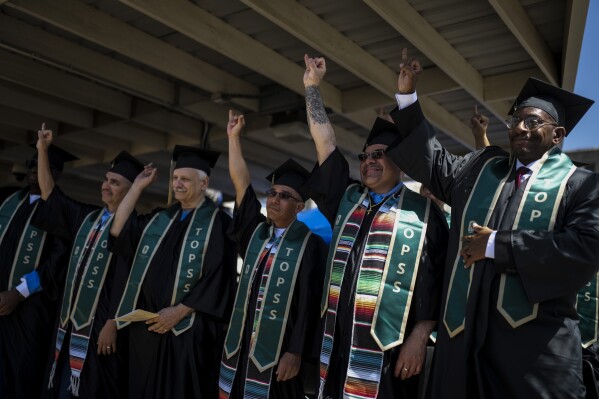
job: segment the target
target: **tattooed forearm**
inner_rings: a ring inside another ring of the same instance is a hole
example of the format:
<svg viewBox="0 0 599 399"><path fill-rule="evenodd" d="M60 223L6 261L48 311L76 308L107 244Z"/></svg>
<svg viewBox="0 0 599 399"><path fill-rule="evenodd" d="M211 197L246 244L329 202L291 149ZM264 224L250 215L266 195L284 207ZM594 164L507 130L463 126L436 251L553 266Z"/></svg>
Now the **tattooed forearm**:
<svg viewBox="0 0 599 399"><path fill-rule="evenodd" d="M309 120L313 122L311 123L322 125L327 124L331 124L326 113L322 100L318 86L312 85L307 87L306 88L306 106Z"/></svg>

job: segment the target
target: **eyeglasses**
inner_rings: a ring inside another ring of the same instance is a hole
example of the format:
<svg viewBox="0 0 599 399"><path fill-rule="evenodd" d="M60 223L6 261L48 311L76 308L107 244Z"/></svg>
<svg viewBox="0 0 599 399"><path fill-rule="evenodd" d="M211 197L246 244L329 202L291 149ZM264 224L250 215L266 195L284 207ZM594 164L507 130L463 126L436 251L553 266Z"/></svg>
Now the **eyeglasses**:
<svg viewBox="0 0 599 399"><path fill-rule="evenodd" d="M357 155L358 159L362 162L366 161L369 157L373 159L374 160L379 159L385 154L386 150L384 149L378 149L369 153L365 152L360 153Z"/></svg>
<svg viewBox="0 0 599 399"><path fill-rule="evenodd" d="M274 198L278 196L279 199L284 200L294 200L299 202L303 202L303 200L293 197L293 195L287 192L281 191L283 192L278 192L273 189L269 189L266 193L269 198Z"/></svg>
<svg viewBox="0 0 599 399"><path fill-rule="evenodd" d="M554 122L544 121L535 116L528 116L523 119L515 115L513 115L504 121L506 125L510 130L515 128L520 125L521 122L523 122L525 129L529 131L534 131L547 124L557 126L557 123Z"/></svg>

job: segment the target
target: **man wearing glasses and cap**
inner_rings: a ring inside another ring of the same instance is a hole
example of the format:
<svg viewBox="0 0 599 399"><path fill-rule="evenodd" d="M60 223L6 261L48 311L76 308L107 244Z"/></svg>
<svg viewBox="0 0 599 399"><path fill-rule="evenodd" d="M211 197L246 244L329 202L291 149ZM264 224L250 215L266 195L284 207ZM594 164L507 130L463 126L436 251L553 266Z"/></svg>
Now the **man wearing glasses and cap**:
<svg viewBox="0 0 599 399"><path fill-rule="evenodd" d="M215 165L220 153L187 146L175 146L172 157L174 164L171 187L178 202L165 210L157 210L147 215L130 216L143 190L156 179L156 170L149 166L138 175L116 214L110 233L117 238L115 251L132 265L116 316L123 316L137 309L156 314L145 321L132 322L129 327L130 341L130 382L128 398L215 398L218 394L218 371L224 333L224 325L229 318L235 281L236 252L233 244L225 235L231 219L205 195L211 170ZM119 329L131 323L118 321Z"/></svg>
<svg viewBox="0 0 599 399"><path fill-rule="evenodd" d="M143 165L124 150L114 159L101 187L101 196L104 207L80 203L68 197L56 186L48 160L54 133L43 128L38 133L38 176L42 200L35 221L45 230L69 241L72 246L69 259L65 263L66 280L61 288L61 303L53 340L54 348L47 383L47 396L61 398L69 395L90 398L119 397L127 379L122 353L125 346L122 340L117 341L116 325L113 319L119 294L117 279L117 257L110 252L109 233L114 214L136 175L143 169ZM46 285L42 278L42 287Z"/></svg>
<svg viewBox="0 0 599 399"><path fill-rule="evenodd" d="M386 149L398 134L393 124L378 117L359 156L361 183L350 181L348 163L336 147L334 130L325 111L319 90L320 83L326 71L325 61L321 58L312 59L306 55L304 81L309 127L316 146L318 162L307 184L310 194L333 227L333 238L328 260L321 309L325 325L320 360L320 396L338 398L358 396L364 398L415 398L418 394L419 377L425 357L427 340L436 323L438 316L447 230L447 226L439 210L430 201L406 188L400 180L400 168L386 156Z"/></svg>
<svg viewBox="0 0 599 399"><path fill-rule="evenodd" d="M28 170L27 176L28 186L0 200L0 275L0 369L2 373L0 379L5 381L5 389L0 393L0 397L23 398L40 397L47 357L52 344L51 338L58 305L59 294L56 285L60 286L65 274L63 264L67 260L68 246L53 235L48 234L33 224L34 216L40 202L40 189L37 177L37 153L26 163ZM50 146L49 151L51 173L56 180L63 170L64 163L78 159L56 146ZM39 294L40 276L43 282L49 281L57 284L46 284Z"/></svg>
<svg viewBox="0 0 599 399"><path fill-rule="evenodd" d="M309 172L296 162L290 159L281 165L265 178L271 182L266 203L267 216L261 215L261 205L250 183L250 175L242 153L240 138L245 122L243 115L235 116L231 110L227 129L229 137L229 168L236 194L235 215L232 228L243 262L238 290L223 352L219 384L221 398L305 398L300 369L303 359L311 356L318 330L319 312L319 299L321 294L326 248L321 238L311 232L305 224L297 220L297 214L302 210L307 199L302 189Z"/></svg>
<svg viewBox="0 0 599 399"><path fill-rule="evenodd" d="M585 392L581 369L581 341L575 304L577 293L596 273L599 262L599 186L596 174L576 167L558 146L592 104L590 100L532 78L527 81L512 107L507 123L511 154L498 147L491 146L463 156L450 155L436 140L434 127L429 124L420 109L415 90L420 65L417 60L408 60L404 49L402 66L398 81L398 108L391 113L399 130L401 142L388 153L410 175L428 186L433 194L452 206L452 220L444 287L442 325L439 329L429 393L431 398L528 398L537 397L582 398Z"/></svg>

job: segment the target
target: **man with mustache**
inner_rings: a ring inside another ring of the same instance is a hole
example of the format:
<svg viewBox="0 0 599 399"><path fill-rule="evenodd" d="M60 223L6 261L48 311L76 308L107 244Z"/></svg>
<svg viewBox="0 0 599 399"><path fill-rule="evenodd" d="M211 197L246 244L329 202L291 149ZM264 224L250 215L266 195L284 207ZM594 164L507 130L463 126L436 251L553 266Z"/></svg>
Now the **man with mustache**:
<svg viewBox="0 0 599 399"><path fill-rule="evenodd" d="M300 371L303 359L310 357L318 328L319 303L326 252L324 242L303 223L297 220L297 214L303 210L306 197L301 188L310 173L292 159L288 160L266 177L272 184L266 202L267 217L261 214L261 205L250 183L250 175L242 153L240 136L245 124L244 116L230 112L227 129L229 137L229 169L236 193L236 207L232 230L244 261L234 308L229 327L222 359L219 385L221 398L243 398L250 395L255 398L304 398L304 389Z"/></svg>
<svg viewBox="0 0 599 399"><path fill-rule="evenodd" d="M78 202L65 195L55 184L48 159L49 148L53 140L53 132L42 128L38 133L38 174L42 203L35 220L43 229L67 240L72 246L69 259L65 266L67 279L61 288L61 304L53 341L55 345L44 396L52 398L70 396L89 398L119 397L127 379L122 353L125 346L117 337L116 325L113 319L116 300L119 294L115 281L117 258L109 251L109 232L115 211L130 187L132 181L144 165L123 150L113 161L111 167L106 173L101 188L102 207Z"/></svg>
<svg viewBox="0 0 599 399"><path fill-rule="evenodd" d="M164 210L159 209L147 215L131 215L135 204L143 192L156 178L156 170L149 165L138 175L118 210L110 233L117 238L114 250L131 264L131 270L116 315L122 316L139 309L158 314L143 322L135 322L129 325L130 375L129 398L215 398L218 394L218 369L224 335L224 325L229 318L235 279L236 252L233 244L225 235L231 219L206 196L211 171L220 154L215 152L187 146L175 146L172 158L174 165L171 186L177 203ZM129 324L119 322L119 329Z"/></svg>
<svg viewBox="0 0 599 399"><path fill-rule="evenodd" d="M398 108L390 113L399 131L398 145L391 148L389 154L406 172L429 187L432 193L452 207L452 220L444 287L442 325L439 329L429 393L431 398L526 398L541 397L582 398L585 392L581 369L581 341L575 304L577 293L596 273L599 262L599 188L597 175L574 165L558 147L592 104L590 100L533 78L526 82L509 113L506 123L512 154L492 145L461 157L448 153L435 138L435 130L424 117L417 99L416 86L420 65L417 60L409 60L404 49L398 84Z"/></svg>
<svg viewBox="0 0 599 399"><path fill-rule="evenodd" d="M348 163L336 146L335 134L324 108L319 88L326 71L324 58L310 58L306 55L304 81L309 127L316 146L318 161L307 184L309 193L333 227L333 238L328 260L321 308L325 325L320 360L320 396L335 398L355 396L366 398L413 398L418 396L419 375L425 358L427 340L436 323L442 278L447 228L439 209L431 205L430 201L407 189L400 180L400 168L386 156L387 147L395 139L397 132L393 124L381 118L377 118L363 148L363 152L359 154L361 183L350 180Z"/></svg>

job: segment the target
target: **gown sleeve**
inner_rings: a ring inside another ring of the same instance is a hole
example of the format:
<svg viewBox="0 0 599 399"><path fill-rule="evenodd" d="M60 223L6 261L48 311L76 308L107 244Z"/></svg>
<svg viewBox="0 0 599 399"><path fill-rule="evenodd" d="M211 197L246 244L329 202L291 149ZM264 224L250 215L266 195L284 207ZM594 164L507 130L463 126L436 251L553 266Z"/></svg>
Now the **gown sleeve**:
<svg viewBox="0 0 599 399"><path fill-rule="evenodd" d="M70 248L69 243L56 237L52 244L52 248L48 256L44 258L42 262L36 270L39 276L41 286L44 290L47 296L52 300L58 300L61 296L65 278L68 267Z"/></svg>
<svg viewBox="0 0 599 399"><path fill-rule="evenodd" d="M252 186L249 185L239 207L235 206L233 220L227 232L229 238L235 242L240 255L244 257L253 233L256 227L267 218L261 212L261 204L258 199Z"/></svg>
<svg viewBox="0 0 599 399"><path fill-rule="evenodd" d="M337 147L321 165L316 165L312 171L304 187L310 198L315 201L320 211L327 219L332 226L334 222L338 208L344 193L350 181L349 174L349 166L347 161Z"/></svg>
<svg viewBox="0 0 599 399"><path fill-rule="evenodd" d="M438 320L440 311L441 297L448 238L448 229L446 221L442 213L439 208L431 204L425 239L420 261L411 309L414 322L425 320Z"/></svg>
<svg viewBox="0 0 599 399"><path fill-rule="evenodd" d="M395 143L391 144L386 154L404 171L412 178L424 184L438 198L452 207L452 194L455 180L459 178L462 173L467 172L468 168L485 153L500 150L493 146L461 156L454 155L447 151L436 139L436 129L425 119L418 101L402 110L395 109L390 113L399 131L399 136Z"/></svg>
<svg viewBox="0 0 599 399"><path fill-rule="evenodd" d="M293 322L289 343L287 351L291 353L302 354L303 357L312 357L314 344L319 340L318 336L320 313L320 300L322 292L326 258L326 246L321 238L313 234L309 240L301 262L301 266L295 288L294 294L295 306L297 306L297 316Z"/></svg>
<svg viewBox="0 0 599 399"><path fill-rule="evenodd" d="M85 217L91 212L100 208L94 205L85 204L70 198L63 193L57 185L52 192L46 201L41 200L35 215L33 223L38 227L54 235L70 241L74 240L78 230Z"/></svg>
<svg viewBox="0 0 599 399"><path fill-rule="evenodd" d="M118 237L111 236L112 250L126 261L132 263L137 250L137 246L145 228L155 214L163 209L158 208L149 213L150 214L139 215L134 211L132 212Z"/></svg>

